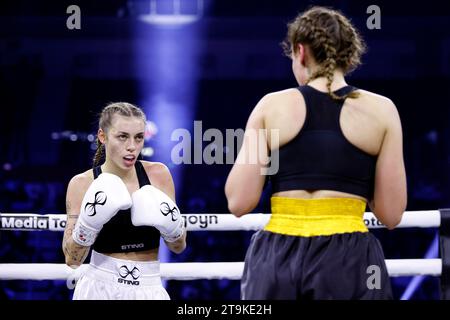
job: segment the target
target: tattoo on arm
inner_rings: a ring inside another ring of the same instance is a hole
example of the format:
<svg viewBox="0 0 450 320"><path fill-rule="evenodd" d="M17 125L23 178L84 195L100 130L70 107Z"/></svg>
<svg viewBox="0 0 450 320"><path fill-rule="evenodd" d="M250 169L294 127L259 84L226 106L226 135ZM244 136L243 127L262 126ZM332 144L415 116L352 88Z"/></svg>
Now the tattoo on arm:
<svg viewBox="0 0 450 320"><path fill-rule="evenodd" d="M75 263L79 263L83 262L85 258L89 251L89 247L81 247L75 243L71 243L72 234L73 228L74 228L72 224L66 224L66 229L64 233L63 242L63 251L66 257L68 258ZM69 215L69 217L71 216L76 218L79 216L75 215Z"/></svg>
<svg viewBox="0 0 450 320"><path fill-rule="evenodd" d="M66 257L75 263L79 263L83 262L89 251L89 247L81 247L71 241L72 234L74 227L74 222L78 219L79 215L72 213L73 207L72 203L68 200L66 200L66 209L67 217L65 230L63 238L63 251Z"/></svg>
<svg viewBox="0 0 450 320"><path fill-rule="evenodd" d="M82 253L78 250L73 250L75 249L70 250L69 248L66 248L66 254L70 257L72 261L77 262L81 262L84 255L84 254L79 254ZM84 253L84 251L82 252Z"/></svg>
<svg viewBox="0 0 450 320"><path fill-rule="evenodd" d="M89 247L81 247L77 245L73 246L74 245L70 245L70 240L72 232L72 229L68 229L63 241L64 242L63 249L64 252L67 257L70 257L71 260L75 262L82 262L85 258L89 251Z"/></svg>

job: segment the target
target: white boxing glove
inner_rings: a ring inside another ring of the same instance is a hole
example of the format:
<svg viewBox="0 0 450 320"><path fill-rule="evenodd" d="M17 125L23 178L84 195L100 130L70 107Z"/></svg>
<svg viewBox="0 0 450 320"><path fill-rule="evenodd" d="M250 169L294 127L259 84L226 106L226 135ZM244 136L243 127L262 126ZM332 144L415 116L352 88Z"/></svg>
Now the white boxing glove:
<svg viewBox="0 0 450 320"><path fill-rule="evenodd" d="M90 246L94 243L97 236L104 224L108 222L119 210L124 210L130 208L132 204L131 197L124 182L116 175L108 173L101 173L91 184L85 194L81 205L80 214L72 234L74 241L80 245L85 246Z"/></svg>
<svg viewBox="0 0 450 320"><path fill-rule="evenodd" d="M145 186L136 191L132 195L132 200L133 204L131 210L131 218L133 226L152 226L156 228L160 231L161 235L166 242L173 242L181 238L184 232L185 226L179 209L172 199L163 192L152 185L145 185Z"/></svg>

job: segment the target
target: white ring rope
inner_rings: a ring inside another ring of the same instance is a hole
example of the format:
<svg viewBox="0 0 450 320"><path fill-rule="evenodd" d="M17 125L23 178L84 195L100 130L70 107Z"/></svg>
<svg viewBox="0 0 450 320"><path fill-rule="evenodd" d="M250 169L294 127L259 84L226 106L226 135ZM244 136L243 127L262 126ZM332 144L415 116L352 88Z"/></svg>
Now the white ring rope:
<svg viewBox="0 0 450 320"><path fill-rule="evenodd" d="M208 262L206 263L161 263L161 278L168 280L225 279L236 280L240 280L243 272L244 262ZM87 263L77 269L73 269L64 264L30 263L16 264L10 263L0 264L0 280L77 280L87 267ZM390 260L385 260L389 276L394 277L422 275L440 276L442 271L442 264L441 259L410 259Z"/></svg>
<svg viewBox="0 0 450 320"><path fill-rule="evenodd" d="M269 220L271 215L259 213L249 214L239 218L229 213L218 214L206 213L200 214L183 214L187 227L189 231L235 231L244 230L249 231L262 229ZM43 215L31 213L2 213L0 216L0 230L12 230L35 231L43 230L56 231L63 231L66 223L66 214L51 214ZM440 213L437 209L428 211L408 211L404 213L401 222L396 228L422 227L421 228L439 227L441 222ZM368 228L372 229L385 227L370 211L364 214L364 221Z"/></svg>
<svg viewBox="0 0 450 320"><path fill-rule="evenodd" d="M212 262L210 263L161 263L161 277L168 280L220 279L226 279L237 280L241 279L244 262ZM230 214L215 214L206 213L202 214L183 214L188 230L193 231L234 231L245 230L249 231L262 229L270 218L270 214L251 214L238 218ZM58 280L77 279L88 265L84 265L74 270L64 264L49 264L45 263L35 264L22 264L6 263L0 265L0 280ZM63 231L66 223L66 214L52 214L42 215L30 213L2 213L0 217L0 230L11 230L34 231L38 230ZM442 272L442 259L401 259L391 260L387 259L386 263L389 275L392 277L422 275L440 276ZM438 210L430 211L406 211L398 228L419 227L424 228L439 227L441 223L441 216ZM370 212L365 212L364 221L368 228L381 228L386 227Z"/></svg>

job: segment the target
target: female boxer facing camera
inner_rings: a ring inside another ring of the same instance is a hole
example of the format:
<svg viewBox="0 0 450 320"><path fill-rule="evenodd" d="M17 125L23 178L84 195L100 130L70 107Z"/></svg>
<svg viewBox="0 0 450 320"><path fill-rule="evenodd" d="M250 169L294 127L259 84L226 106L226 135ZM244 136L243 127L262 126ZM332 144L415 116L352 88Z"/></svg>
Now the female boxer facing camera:
<svg viewBox="0 0 450 320"><path fill-rule="evenodd" d="M179 254L186 248L186 233L184 223L179 210L175 203L175 191L172 177L167 167L161 163L142 161L137 160L143 147L146 118L142 110L131 104L119 102L111 104L105 107L100 115L97 142L98 147L94 160L94 167L73 177L69 183L66 196L67 220L63 241L63 249L67 265L76 268L82 264L92 246L92 252L89 266L77 283L73 296L73 300L88 299L149 299L162 300L171 299L161 283L158 256L159 243L161 235L170 250ZM99 164L104 155L104 163Z"/></svg>

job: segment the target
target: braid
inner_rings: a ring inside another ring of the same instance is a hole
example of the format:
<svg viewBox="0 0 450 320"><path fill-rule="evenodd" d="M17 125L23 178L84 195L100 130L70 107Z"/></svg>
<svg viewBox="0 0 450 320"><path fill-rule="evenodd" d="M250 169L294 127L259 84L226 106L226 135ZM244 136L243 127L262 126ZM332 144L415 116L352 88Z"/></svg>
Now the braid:
<svg viewBox="0 0 450 320"><path fill-rule="evenodd" d="M358 32L352 25L349 20L340 14L335 14L335 17L339 23L341 31L340 35L343 42L341 47L345 48L340 52L338 59L340 64L345 67L345 72L351 72L361 63L360 58L362 54L366 51L366 47L363 41Z"/></svg>
<svg viewBox="0 0 450 320"><path fill-rule="evenodd" d="M331 85L333 81L334 73L336 69L340 69L345 74L354 70L361 63L360 59L365 50L365 45L361 37L351 23L343 14L338 11L323 7L316 6L309 9L298 16L292 22L288 24L288 31L287 36L282 45L286 54L290 56L293 49L295 53L298 44L308 45L318 65L318 69L307 79L306 83L320 77L326 77L328 93L334 100L342 100L348 97L355 98L359 95L354 91L341 97L331 91Z"/></svg>
<svg viewBox="0 0 450 320"><path fill-rule="evenodd" d="M99 165L102 159L104 159L105 153L105 147L99 140L97 136L96 143L97 147L93 160L93 167L95 167Z"/></svg>
<svg viewBox="0 0 450 320"><path fill-rule="evenodd" d="M305 16L300 20L304 20L305 23L310 26L310 36L318 42L322 44L323 49L325 56L325 60L321 64L321 68L312 74L306 82L307 83L315 79L323 76L327 78L327 85L328 93L333 99L338 100L344 99L342 97L338 96L333 92L331 90L331 85L333 81L333 75L337 65L337 54L334 41L328 34L326 29L322 27L316 26L313 21L309 16Z"/></svg>
<svg viewBox="0 0 450 320"><path fill-rule="evenodd" d="M331 91L331 85L333 81L333 78L334 72L336 68L336 50L332 44L332 41L330 37L326 36L325 42L324 43L324 47L326 55L327 56L323 64L324 66L324 73L327 79L327 85L328 93L333 99L338 100L342 99L342 97L340 97L335 94Z"/></svg>
<svg viewBox="0 0 450 320"><path fill-rule="evenodd" d="M344 49L340 51L336 60L337 64L343 66L346 72L351 72L361 63L360 60L361 55L366 51L366 47L359 34L357 30L355 29L347 18L340 14L334 14L335 17L339 23L341 32L340 33L342 41L341 47L344 47ZM357 98L360 93L353 91L343 97Z"/></svg>

